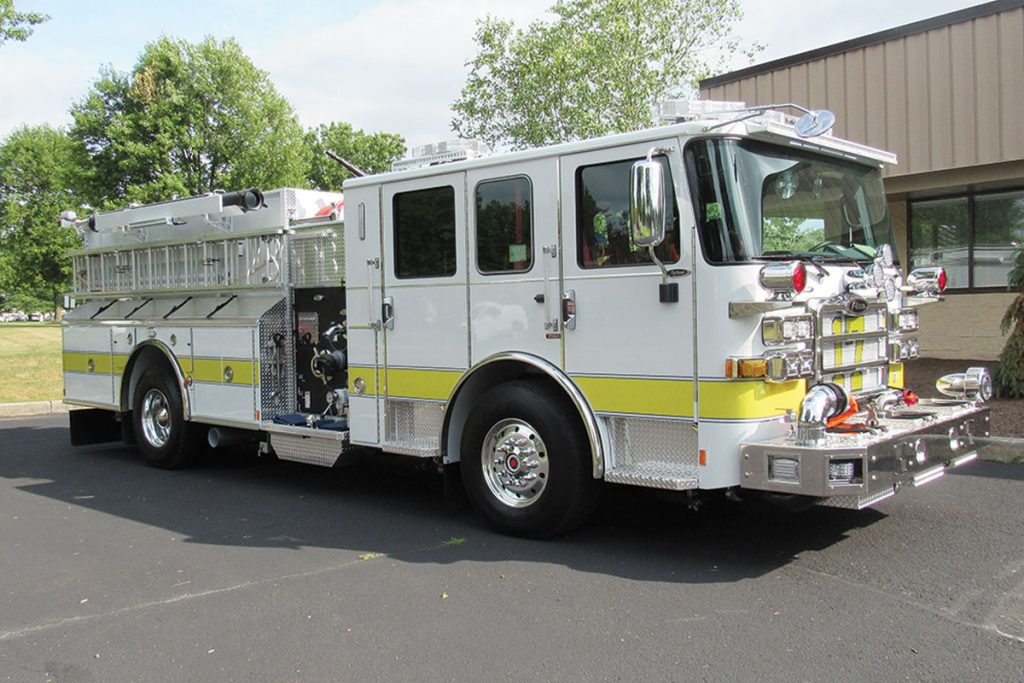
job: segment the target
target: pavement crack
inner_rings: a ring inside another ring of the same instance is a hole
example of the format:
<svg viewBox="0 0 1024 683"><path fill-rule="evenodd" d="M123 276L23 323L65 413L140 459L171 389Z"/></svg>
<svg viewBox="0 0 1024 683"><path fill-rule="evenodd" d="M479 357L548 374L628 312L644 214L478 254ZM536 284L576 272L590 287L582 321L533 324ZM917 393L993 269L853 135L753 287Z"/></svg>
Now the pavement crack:
<svg viewBox="0 0 1024 683"><path fill-rule="evenodd" d="M1024 642L1024 638L1002 631L994 624L975 621L961 617L957 610L945 609L910 597L904 594L883 589L872 585L797 564L792 564L792 568L803 572L835 581L851 587L863 589L885 598L894 599L908 606L927 612L957 625L972 628L983 632L995 634L1003 638L1017 642Z"/></svg>
<svg viewBox="0 0 1024 683"><path fill-rule="evenodd" d="M201 599L260 586L318 576L357 566L366 564L361 556L346 562L310 571L281 575L239 583L234 585L202 591L186 593L159 600L149 601L102 612L50 620L39 624L0 631L0 643L43 632L98 620L106 619L197 599ZM444 542L430 546L401 550L403 554L421 553L448 547ZM374 553L375 557L387 557L391 555Z"/></svg>

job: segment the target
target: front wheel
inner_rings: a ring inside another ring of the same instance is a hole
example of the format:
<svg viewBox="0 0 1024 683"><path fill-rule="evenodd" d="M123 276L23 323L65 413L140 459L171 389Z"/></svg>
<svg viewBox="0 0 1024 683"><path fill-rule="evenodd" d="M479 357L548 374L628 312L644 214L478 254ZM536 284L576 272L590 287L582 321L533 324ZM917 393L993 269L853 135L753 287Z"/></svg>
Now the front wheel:
<svg viewBox="0 0 1024 683"><path fill-rule="evenodd" d="M181 395L177 383L167 372L160 369L151 369L142 376L135 389L133 408L134 429L138 447L148 464L165 469L181 468L192 464L200 454L202 443L197 429L185 420Z"/></svg>
<svg viewBox="0 0 1024 683"><path fill-rule="evenodd" d="M533 537L548 537L567 532L582 523L595 507L600 484L593 479L590 448L575 409L560 393L537 381L517 381L497 387L485 394L470 415L461 444L462 475L467 494L476 509L497 529L510 534Z"/></svg>

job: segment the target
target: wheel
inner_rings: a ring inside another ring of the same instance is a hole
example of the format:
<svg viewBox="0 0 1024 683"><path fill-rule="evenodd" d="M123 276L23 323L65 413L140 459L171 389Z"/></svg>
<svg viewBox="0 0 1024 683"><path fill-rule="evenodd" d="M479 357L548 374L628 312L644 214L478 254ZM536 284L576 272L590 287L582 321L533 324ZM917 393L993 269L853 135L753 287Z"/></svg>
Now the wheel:
<svg viewBox="0 0 1024 683"><path fill-rule="evenodd" d="M596 506L599 484L592 476L592 460L588 441L575 409L561 394L538 381L517 381L496 387L484 395L470 414L461 444L461 465L464 487L473 506L496 529L514 535L542 538L565 533L581 524Z"/></svg>
<svg viewBox="0 0 1024 683"><path fill-rule="evenodd" d="M180 390L176 382L166 371L159 369L150 369L140 379L135 389L133 409L133 423L137 445L148 464L165 469L181 468L192 464L201 452L202 443L200 431L185 420Z"/></svg>

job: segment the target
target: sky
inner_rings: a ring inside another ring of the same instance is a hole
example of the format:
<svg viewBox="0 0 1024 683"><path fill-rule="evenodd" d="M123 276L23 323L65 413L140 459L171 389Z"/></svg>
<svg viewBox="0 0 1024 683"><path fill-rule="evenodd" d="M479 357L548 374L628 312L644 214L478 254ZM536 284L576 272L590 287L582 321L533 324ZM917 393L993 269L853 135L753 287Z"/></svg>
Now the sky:
<svg viewBox="0 0 1024 683"><path fill-rule="evenodd" d="M233 37L257 66L268 72L277 89L290 101L304 127L342 120L368 132L383 131L402 134L410 146L452 138L450 105L458 96L467 73L466 62L476 53L473 38L476 20L488 14L514 20L520 27L543 17L555 0L329 0L114 0L102 3L88 0L16 0L16 9L51 15L25 43L8 42L0 46L0 138L24 124L69 125L68 106L83 97L104 66L129 72L146 44L164 35L198 41L209 35L219 39ZM761 63L964 8L979 3L942 0L740 0L745 16L736 31L744 44L764 44L754 63ZM742 68L750 63L737 60L730 68Z"/></svg>

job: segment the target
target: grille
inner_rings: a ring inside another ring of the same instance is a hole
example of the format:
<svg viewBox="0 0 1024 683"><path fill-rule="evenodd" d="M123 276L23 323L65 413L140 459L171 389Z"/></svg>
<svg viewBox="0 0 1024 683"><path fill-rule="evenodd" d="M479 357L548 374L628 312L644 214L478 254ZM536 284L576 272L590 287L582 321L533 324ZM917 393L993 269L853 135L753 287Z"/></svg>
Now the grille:
<svg viewBox="0 0 1024 683"><path fill-rule="evenodd" d="M886 390L888 382L887 333L888 327L888 312L884 303L869 304L867 311L860 315L854 315L837 306L824 306L819 316L818 369L822 381L836 383L855 396L866 395Z"/></svg>

